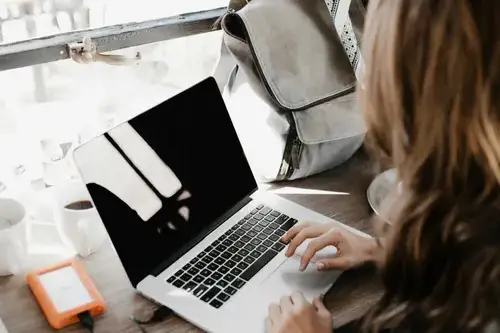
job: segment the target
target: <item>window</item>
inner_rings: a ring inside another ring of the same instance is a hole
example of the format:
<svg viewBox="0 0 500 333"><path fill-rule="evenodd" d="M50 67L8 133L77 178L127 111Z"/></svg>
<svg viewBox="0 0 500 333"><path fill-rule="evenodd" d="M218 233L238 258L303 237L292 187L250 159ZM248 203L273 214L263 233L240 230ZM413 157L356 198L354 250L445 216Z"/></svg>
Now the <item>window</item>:
<svg viewBox="0 0 500 333"><path fill-rule="evenodd" d="M114 0L5 0L0 3L0 135L0 192L18 191L22 188L43 188L77 175L66 152L93 136L167 98L211 74L216 65L221 45L221 32L212 30L213 23L226 11L228 0L131 0L126 2ZM84 38L90 38L98 53L117 54L129 59L128 65L116 66L101 62L81 64L71 59L69 44L80 46Z"/></svg>

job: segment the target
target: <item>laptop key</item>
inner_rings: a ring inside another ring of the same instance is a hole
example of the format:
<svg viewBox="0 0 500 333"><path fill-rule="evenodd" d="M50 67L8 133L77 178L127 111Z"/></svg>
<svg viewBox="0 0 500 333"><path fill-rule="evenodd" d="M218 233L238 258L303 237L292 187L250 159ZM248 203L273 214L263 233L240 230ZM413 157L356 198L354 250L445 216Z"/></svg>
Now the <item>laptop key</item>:
<svg viewBox="0 0 500 333"><path fill-rule="evenodd" d="M242 270L236 267L234 268L229 272L232 274L236 276L240 275L242 272Z"/></svg>
<svg viewBox="0 0 500 333"><path fill-rule="evenodd" d="M282 224L283 224L290 218L287 215L283 214L282 215L278 217L275 221L275 223Z"/></svg>
<svg viewBox="0 0 500 333"><path fill-rule="evenodd" d="M250 255L256 258L260 257L262 254L262 253L258 251L254 251L250 253Z"/></svg>
<svg viewBox="0 0 500 333"><path fill-rule="evenodd" d="M221 266L220 268L219 266L218 272L220 272L222 274L226 274L229 270L229 268L225 266Z"/></svg>
<svg viewBox="0 0 500 333"><path fill-rule="evenodd" d="M217 299L221 300L223 302L227 302L225 301L229 300L230 296L222 292L222 294L221 292L218 296L217 294Z"/></svg>
<svg viewBox="0 0 500 333"><path fill-rule="evenodd" d="M254 237L257 235L257 232L252 230L250 231L248 231L246 235L249 237L253 238Z"/></svg>
<svg viewBox="0 0 500 333"><path fill-rule="evenodd" d="M200 283L204 281L206 279L203 276L199 275L198 275L194 277L193 280L194 281L198 283Z"/></svg>
<svg viewBox="0 0 500 333"><path fill-rule="evenodd" d="M214 264L216 263L211 263L207 268L212 271L214 271L218 269L218 265Z"/></svg>
<svg viewBox="0 0 500 333"><path fill-rule="evenodd" d="M202 259L203 262L207 264L211 262L214 258L208 255L203 258Z"/></svg>
<svg viewBox="0 0 500 333"><path fill-rule="evenodd" d="M260 222L259 221L259 225L263 227L267 227L270 223L270 222L266 220L264 220Z"/></svg>
<svg viewBox="0 0 500 333"><path fill-rule="evenodd" d="M244 262L249 263L247 264L252 264L256 259L256 258L249 256L244 258Z"/></svg>
<svg viewBox="0 0 500 333"><path fill-rule="evenodd" d="M238 290L233 287L230 286L228 287L223 291L227 294L232 295L236 294L237 291Z"/></svg>
<svg viewBox="0 0 500 333"><path fill-rule="evenodd" d="M214 272L211 276L211 278L215 279L213 280L218 280L222 278L224 276L218 272Z"/></svg>
<svg viewBox="0 0 500 333"><path fill-rule="evenodd" d="M211 256L215 258L219 256L220 254L220 252L216 250L212 250L209 254Z"/></svg>
<svg viewBox="0 0 500 333"><path fill-rule="evenodd" d="M257 206L258 211L259 210L265 207L265 206L261 204Z"/></svg>
<svg viewBox="0 0 500 333"><path fill-rule="evenodd" d="M254 216L253 212L250 213L245 216L246 221L247 220L249 219L252 218L253 214Z"/></svg>
<svg viewBox="0 0 500 333"><path fill-rule="evenodd" d="M230 248L229 246L228 252L234 254L237 252L238 252L239 248L235 247L236 246L231 246Z"/></svg>
<svg viewBox="0 0 500 333"><path fill-rule="evenodd" d="M216 281L215 280L211 278L207 278L204 282L205 285L210 286L214 285Z"/></svg>
<svg viewBox="0 0 500 333"><path fill-rule="evenodd" d="M274 230L278 229L280 227L279 224L273 223L272 222L269 226L269 228L272 228Z"/></svg>
<svg viewBox="0 0 500 333"><path fill-rule="evenodd" d="M276 218L270 215L269 215L265 217L265 221L266 220L270 222L273 222L275 219Z"/></svg>
<svg viewBox="0 0 500 333"><path fill-rule="evenodd" d="M213 286L215 287L213 287L201 297L201 300L208 303L209 302L222 290L220 288Z"/></svg>
<svg viewBox="0 0 500 333"><path fill-rule="evenodd" d="M183 274L183 271L182 270L178 270L174 275L176 277L178 277Z"/></svg>
<svg viewBox="0 0 500 333"><path fill-rule="evenodd" d="M245 250L249 251L253 251L255 248L255 246L251 244L246 244L244 247Z"/></svg>
<svg viewBox="0 0 500 333"><path fill-rule="evenodd" d="M211 306L217 309L220 309L218 308L222 307L223 303L220 301L216 299L215 299L209 303Z"/></svg>
<svg viewBox="0 0 500 333"><path fill-rule="evenodd" d="M229 259L232 255L232 254L228 252L225 252L221 254L221 257L225 259Z"/></svg>
<svg viewBox="0 0 500 333"><path fill-rule="evenodd" d="M214 262L215 264L220 265L224 264L225 260L223 258L219 257L217 258L216 258Z"/></svg>
<svg viewBox="0 0 500 333"><path fill-rule="evenodd" d="M175 276L171 276L170 278L166 280L167 283L171 283L175 281Z"/></svg>
<svg viewBox="0 0 500 333"><path fill-rule="evenodd" d="M206 267L206 263L199 261L201 262L196 263L195 266L197 269L201 269L200 270L205 268Z"/></svg>
<svg viewBox="0 0 500 333"><path fill-rule="evenodd" d="M253 219L251 219L246 222L250 225L252 225L252 226L257 224L258 222L258 220L256 220L252 218Z"/></svg>
<svg viewBox="0 0 500 333"><path fill-rule="evenodd" d="M264 218L264 215L263 215L259 213L254 216L255 219L260 221L261 220Z"/></svg>
<svg viewBox="0 0 500 333"><path fill-rule="evenodd" d="M290 219L285 222L285 223L281 225L281 229L287 231L293 227L298 221L296 219L290 218Z"/></svg>
<svg viewBox="0 0 500 333"><path fill-rule="evenodd" d="M225 240L222 242L222 246L223 245L227 247L231 246L233 243L233 242L229 240Z"/></svg>
<svg viewBox="0 0 500 333"><path fill-rule="evenodd" d="M261 240L257 238L253 238L255 239L252 239L250 243L254 245L259 245L261 242Z"/></svg>
<svg viewBox="0 0 500 333"><path fill-rule="evenodd" d="M267 251L268 247L264 246L265 245L261 245L257 247L257 251L263 252Z"/></svg>
<svg viewBox="0 0 500 333"><path fill-rule="evenodd" d="M273 234L269 236L269 239L272 241L277 242L280 238L280 237L274 234Z"/></svg>
<svg viewBox="0 0 500 333"><path fill-rule="evenodd" d="M245 243L249 242L251 239L248 235L245 235L241 237L240 240Z"/></svg>
<svg viewBox="0 0 500 333"><path fill-rule="evenodd" d="M240 289L244 286L246 282L240 279L236 279L236 280L232 282L231 286L235 288Z"/></svg>
<svg viewBox="0 0 500 333"><path fill-rule="evenodd" d="M271 228L269 227L267 228L262 231L264 234L270 235L275 231Z"/></svg>
<svg viewBox="0 0 500 333"><path fill-rule="evenodd" d="M189 282L183 286L183 289L189 292L192 292L198 285L198 284L192 281L190 282Z"/></svg>
<svg viewBox="0 0 500 333"><path fill-rule="evenodd" d="M270 213L271 213L272 209L271 209L267 207L263 207L265 208L261 209L260 213L264 215L266 215Z"/></svg>
<svg viewBox="0 0 500 333"><path fill-rule="evenodd" d="M234 261L230 260L228 260L224 265L228 267L228 268L232 268L237 265L236 264Z"/></svg>
<svg viewBox="0 0 500 333"><path fill-rule="evenodd" d="M259 225L255 226L252 230L256 232L259 232L263 230L263 227Z"/></svg>
<svg viewBox="0 0 500 333"><path fill-rule="evenodd" d="M210 270L206 269L205 269L203 270L202 270L200 274L205 277L206 277L210 276L212 272Z"/></svg>
<svg viewBox="0 0 500 333"><path fill-rule="evenodd" d="M213 247L215 247L219 245L221 243L219 242L221 241L217 240L215 241L210 245Z"/></svg>
<svg viewBox="0 0 500 333"><path fill-rule="evenodd" d="M222 245L218 245L216 248L216 250L220 252L224 252L227 248L226 246Z"/></svg>
<svg viewBox="0 0 500 333"><path fill-rule="evenodd" d="M233 261L237 263L241 261L242 259L243 261L243 257L241 257L241 256L237 254L235 255L230 259Z"/></svg>
<svg viewBox="0 0 500 333"><path fill-rule="evenodd" d="M240 220L237 224L237 225L241 225L240 226L244 224L247 220L247 217L243 218L245 219ZM250 215L249 219L251 217Z"/></svg>
<svg viewBox="0 0 500 333"><path fill-rule="evenodd" d="M223 280L219 280L216 285L219 287L224 288L228 286L229 282L225 280L221 279Z"/></svg>
<svg viewBox="0 0 500 333"><path fill-rule="evenodd" d="M274 243L270 240L268 240L266 239L263 243L263 245L267 247L271 247Z"/></svg>
<svg viewBox="0 0 500 333"><path fill-rule="evenodd" d="M238 236L243 236L245 233L245 231L240 229L237 230L233 233Z"/></svg>
<svg viewBox="0 0 500 333"><path fill-rule="evenodd" d="M173 282L173 285L178 288L181 288L184 284L184 282L180 280L175 280L177 281Z"/></svg>
<svg viewBox="0 0 500 333"><path fill-rule="evenodd" d="M231 235L227 238L233 241L237 241L239 238L237 235L233 234Z"/></svg>
<svg viewBox="0 0 500 333"><path fill-rule="evenodd" d="M202 285L198 286L194 291L193 294L197 297L199 297L205 293L209 288L207 286Z"/></svg>
<svg viewBox="0 0 500 333"><path fill-rule="evenodd" d="M234 243L234 246L238 248L242 248L245 244L245 243L241 241L238 241Z"/></svg>
<svg viewBox="0 0 500 333"><path fill-rule="evenodd" d="M244 257L248 256L249 252L247 250L243 249L239 251L238 254Z"/></svg>
<svg viewBox="0 0 500 333"><path fill-rule="evenodd" d="M246 224L242 226L241 229L247 231L251 229L251 225L247 224Z"/></svg>
<svg viewBox="0 0 500 333"><path fill-rule="evenodd" d="M193 265L198 261L198 257L197 259L196 257L192 259L189 263L192 265Z"/></svg>
<svg viewBox="0 0 500 333"><path fill-rule="evenodd" d="M269 214L275 217L279 217L281 214L281 213L275 210L274 210Z"/></svg>
<svg viewBox="0 0 500 333"><path fill-rule="evenodd" d="M243 273L240 277L241 278L247 281L248 281L252 278L266 265L277 255L277 254L278 253L272 250L268 250L253 264L246 270Z"/></svg>
<svg viewBox="0 0 500 333"><path fill-rule="evenodd" d="M268 237L266 236L268 235L261 233L257 235L257 238L263 240L264 240Z"/></svg>
<svg viewBox="0 0 500 333"><path fill-rule="evenodd" d="M239 268L243 270L246 270L244 269L248 268L249 264L245 262L241 262L236 266Z"/></svg>
<svg viewBox="0 0 500 333"><path fill-rule="evenodd" d="M282 236L286 233L285 231L281 229L278 229L273 233L281 237Z"/></svg>
<svg viewBox="0 0 500 333"><path fill-rule="evenodd" d="M189 264L187 264L181 269L185 271L190 270L188 269L192 266Z"/></svg>
<svg viewBox="0 0 500 333"><path fill-rule="evenodd" d="M194 275L198 274L199 273L199 269L192 267L194 268L189 269L188 272L189 274Z"/></svg>
<svg viewBox="0 0 500 333"><path fill-rule="evenodd" d="M183 274L179 279L184 280L182 281L186 282L192 279L192 275L185 273L187 274Z"/></svg>
<svg viewBox="0 0 500 333"><path fill-rule="evenodd" d="M236 276L235 276L232 274L228 273L225 277L224 275L224 279L230 282L234 280L235 278L236 280Z"/></svg>
<svg viewBox="0 0 500 333"><path fill-rule="evenodd" d="M275 243L272 247L272 249L278 252L279 252L285 248L285 244L284 246L283 244L278 242L279 243Z"/></svg>

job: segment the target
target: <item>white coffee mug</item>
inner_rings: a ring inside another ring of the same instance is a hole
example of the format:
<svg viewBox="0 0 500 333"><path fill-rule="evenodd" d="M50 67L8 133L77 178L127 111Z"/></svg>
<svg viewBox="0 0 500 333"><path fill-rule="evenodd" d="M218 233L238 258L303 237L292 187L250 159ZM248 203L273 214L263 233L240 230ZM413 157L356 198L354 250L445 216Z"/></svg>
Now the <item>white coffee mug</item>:
<svg viewBox="0 0 500 333"><path fill-rule="evenodd" d="M85 257L97 251L102 245L107 238L107 233L104 226L85 186L81 181L73 180L59 185L58 184L55 216L63 241L77 252L80 256Z"/></svg>
<svg viewBox="0 0 500 333"><path fill-rule="evenodd" d="M0 276L14 275L21 273L24 268L27 257L28 250L27 241L27 232L26 211L22 204L15 200L4 198L0 198Z"/></svg>

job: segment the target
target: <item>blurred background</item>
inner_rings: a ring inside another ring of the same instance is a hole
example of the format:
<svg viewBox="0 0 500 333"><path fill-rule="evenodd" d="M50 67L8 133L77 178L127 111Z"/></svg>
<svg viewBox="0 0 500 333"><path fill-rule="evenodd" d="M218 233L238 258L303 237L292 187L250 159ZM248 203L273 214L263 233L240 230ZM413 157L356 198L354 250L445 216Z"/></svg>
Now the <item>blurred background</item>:
<svg viewBox="0 0 500 333"><path fill-rule="evenodd" d="M142 60L138 65L123 67L112 66L99 63L83 65L70 60L59 61L0 72L0 195L5 191L29 187L44 188L76 176L76 171L66 156L71 149L99 133L137 114L179 92L211 74L216 64L221 42L221 32L217 31L194 36L120 50L112 53L134 56L136 52L142 53ZM125 0L0 0L0 51L5 44L72 31L118 24L143 21L227 6L227 0Z"/></svg>

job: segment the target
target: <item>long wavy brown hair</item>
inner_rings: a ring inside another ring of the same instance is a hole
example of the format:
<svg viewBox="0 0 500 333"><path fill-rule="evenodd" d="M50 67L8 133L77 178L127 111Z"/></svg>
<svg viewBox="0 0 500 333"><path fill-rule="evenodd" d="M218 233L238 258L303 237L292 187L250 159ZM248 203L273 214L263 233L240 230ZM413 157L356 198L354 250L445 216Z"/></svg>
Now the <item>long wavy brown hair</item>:
<svg viewBox="0 0 500 333"><path fill-rule="evenodd" d="M500 2L496 0L370 0L363 44L365 67L363 88L359 89L368 128L367 144L381 155L388 157L397 169L402 185L402 193L391 213L393 226L387 235L388 243L380 265L385 292L380 302L365 316L364 325L367 332L378 332L385 327L412 328L408 332L481 332L484 328L500 319L500 43Z"/></svg>

